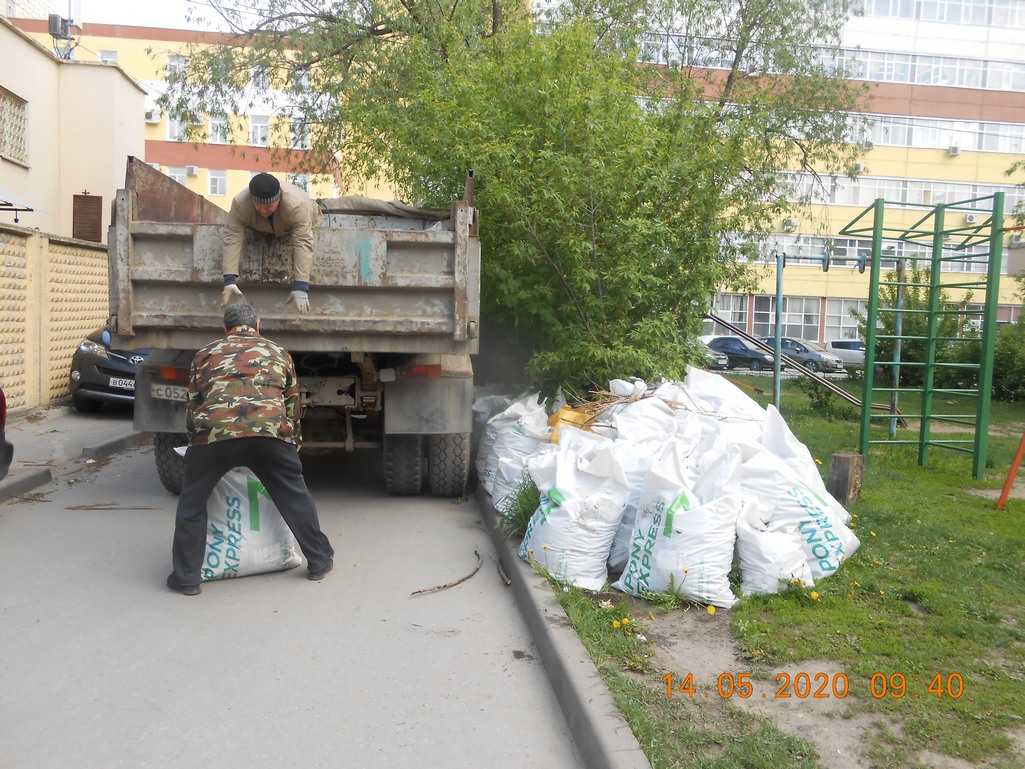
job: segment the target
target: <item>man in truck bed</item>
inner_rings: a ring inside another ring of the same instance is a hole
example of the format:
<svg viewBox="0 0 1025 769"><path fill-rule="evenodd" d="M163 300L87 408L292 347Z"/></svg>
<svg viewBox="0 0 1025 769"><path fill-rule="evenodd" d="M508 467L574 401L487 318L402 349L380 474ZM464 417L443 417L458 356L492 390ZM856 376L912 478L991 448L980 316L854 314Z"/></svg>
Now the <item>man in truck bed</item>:
<svg viewBox="0 0 1025 769"><path fill-rule="evenodd" d="M224 284L221 307L244 297L237 284L241 254L245 239L246 228L271 235L278 239L291 238L293 251L293 288L285 303L293 303L302 315L309 311L309 282L313 259L314 228L321 223L321 211L303 190L289 183L282 183L269 173L259 173L252 178L247 189L235 196L231 205L225 229L222 257Z"/></svg>

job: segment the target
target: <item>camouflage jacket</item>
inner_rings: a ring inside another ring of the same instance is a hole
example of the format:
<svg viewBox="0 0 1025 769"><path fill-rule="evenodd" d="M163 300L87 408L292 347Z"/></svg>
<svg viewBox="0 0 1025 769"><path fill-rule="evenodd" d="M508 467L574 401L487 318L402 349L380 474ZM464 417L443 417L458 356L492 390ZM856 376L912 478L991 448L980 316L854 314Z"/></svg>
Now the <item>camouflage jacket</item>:
<svg viewBox="0 0 1025 769"><path fill-rule="evenodd" d="M301 439L299 419L300 413L300 397L294 363L289 353L277 344L262 337L251 327L243 325L234 328L223 338L197 352L192 363L186 417L186 425L191 445L201 445L229 439L248 437L271 437L299 445Z"/></svg>

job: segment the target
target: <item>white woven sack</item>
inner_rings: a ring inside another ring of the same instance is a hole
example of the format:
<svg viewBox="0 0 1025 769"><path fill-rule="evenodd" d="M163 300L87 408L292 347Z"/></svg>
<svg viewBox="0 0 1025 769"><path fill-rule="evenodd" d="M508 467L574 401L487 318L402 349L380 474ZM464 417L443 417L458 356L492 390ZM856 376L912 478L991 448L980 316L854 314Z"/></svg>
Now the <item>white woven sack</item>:
<svg viewBox="0 0 1025 769"><path fill-rule="evenodd" d="M301 559L295 550L293 536L262 484L247 468L235 468L227 473L215 487L208 501L207 509L208 517L206 543L202 571L202 580L222 579L290 569L300 565Z"/></svg>
<svg viewBox="0 0 1025 769"><path fill-rule="evenodd" d="M782 460L766 450L743 463L741 474L741 486L744 494L756 497L763 507L762 519L767 530L784 532L797 535L802 543L808 565L815 579L831 576L844 561L855 553L860 545L859 539L846 525L850 515L830 495L822 496Z"/></svg>
<svg viewBox="0 0 1025 769"><path fill-rule="evenodd" d="M736 534L736 520L740 505L735 477L740 464L740 453L723 449L717 456L703 456L704 466L700 475L696 473L689 445L669 440L646 476L638 515L631 539L629 557L625 570L614 587L630 594L641 595L647 592L673 592L693 600L727 608L737 601L730 588L728 577L732 564ZM707 501L701 501L695 487L701 488ZM720 496L711 499L714 487L720 491Z"/></svg>
<svg viewBox="0 0 1025 769"><path fill-rule="evenodd" d="M520 557L529 562L536 562L557 580L588 590L597 591L605 585L608 577L606 566L612 541L619 526L627 498L626 481L610 449L606 447L584 454L563 448L528 460L528 470L541 492L541 501L530 521L519 550Z"/></svg>
<svg viewBox="0 0 1025 769"><path fill-rule="evenodd" d="M775 593L793 583L809 587L814 583L800 537L795 533L779 530L773 531L767 529L759 514L763 507L755 500L746 500L738 520L737 555L741 580L741 593L745 596L768 593Z"/></svg>
<svg viewBox="0 0 1025 769"><path fill-rule="evenodd" d="M479 444L475 461L475 467L479 479L484 482L487 469L487 464L491 457L493 446L498 436L503 430L526 414L539 409L543 412L545 407L539 403L540 393L534 393L511 403L489 417ZM490 494L490 483L487 487Z"/></svg>

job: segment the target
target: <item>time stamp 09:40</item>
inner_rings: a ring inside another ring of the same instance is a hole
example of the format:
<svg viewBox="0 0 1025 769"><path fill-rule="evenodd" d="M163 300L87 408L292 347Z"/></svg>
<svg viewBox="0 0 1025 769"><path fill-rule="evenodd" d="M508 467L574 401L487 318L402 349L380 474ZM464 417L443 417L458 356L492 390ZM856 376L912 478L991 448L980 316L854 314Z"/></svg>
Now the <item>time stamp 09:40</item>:
<svg viewBox="0 0 1025 769"><path fill-rule="evenodd" d="M964 678L958 673L929 675L922 677L897 673L890 674L874 673L868 683L868 693L875 699L890 698L894 699L930 697L959 699L964 693ZM776 692L761 692L760 699L845 698L851 691L848 676L843 673L802 673L793 674L782 672L776 675ZM702 692L695 685L693 673L688 673L680 679L671 673L663 676L667 698L677 695L708 698L715 696L725 699L734 697L745 699L757 695L750 674L723 672L717 678L715 690Z"/></svg>

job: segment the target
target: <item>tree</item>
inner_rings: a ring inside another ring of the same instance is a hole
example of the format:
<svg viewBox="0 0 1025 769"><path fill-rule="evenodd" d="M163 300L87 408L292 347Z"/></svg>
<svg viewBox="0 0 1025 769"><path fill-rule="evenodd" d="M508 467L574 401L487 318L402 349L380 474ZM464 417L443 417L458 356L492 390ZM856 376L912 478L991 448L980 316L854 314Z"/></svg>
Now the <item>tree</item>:
<svg viewBox="0 0 1025 769"><path fill-rule="evenodd" d="M539 22L496 1L464 0L442 6L426 2L334 4L321 11L299 0L267 0L258 24L244 25L242 16L224 10L240 33L230 44L192 50L184 76L173 79L161 104L174 114L196 109L228 115L243 112L251 68L264 67L289 98L280 108L309 122L315 170L330 171L338 163L343 181L383 178L410 201L440 206L461 195L466 169L476 170L476 202L481 211L483 322L504 324L526 339L532 351L528 372L540 383L603 388L610 377L680 377L687 362L699 359L695 339L705 310L719 285L740 285L759 238L795 201L788 171L828 172L848 167L855 151L850 141L857 128L848 117L863 92L830 68L842 19L830 1L702 0L660 6L655 0L615 4L565 3ZM688 55L661 67L649 62L654 30L683 29ZM691 62L702 57L718 69L697 69Z"/></svg>

